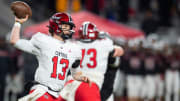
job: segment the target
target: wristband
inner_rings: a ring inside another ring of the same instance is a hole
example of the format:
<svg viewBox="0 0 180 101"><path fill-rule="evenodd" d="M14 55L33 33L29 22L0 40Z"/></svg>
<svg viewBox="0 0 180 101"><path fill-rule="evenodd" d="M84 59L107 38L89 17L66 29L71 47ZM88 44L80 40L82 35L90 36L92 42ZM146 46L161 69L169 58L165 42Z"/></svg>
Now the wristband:
<svg viewBox="0 0 180 101"><path fill-rule="evenodd" d="M14 21L20 23L21 24L23 24L19 21Z"/></svg>
<svg viewBox="0 0 180 101"><path fill-rule="evenodd" d="M21 23L19 22L15 22L14 26L21 27Z"/></svg>

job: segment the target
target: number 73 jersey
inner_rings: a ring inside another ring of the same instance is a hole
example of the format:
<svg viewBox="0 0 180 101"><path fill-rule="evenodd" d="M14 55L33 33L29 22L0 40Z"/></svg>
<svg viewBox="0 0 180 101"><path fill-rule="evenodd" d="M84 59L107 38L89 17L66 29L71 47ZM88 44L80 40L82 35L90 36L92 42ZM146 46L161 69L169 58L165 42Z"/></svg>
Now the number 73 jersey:
<svg viewBox="0 0 180 101"><path fill-rule="evenodd" d="M112 40L111 40L107 38L104 39L99 40L95 40L95 41L88 43L82 42L80 41L78 42L81 47L82 55L80 67L83 73L86 72L90 72L95 74L96 73L104 74L106 72L108 60L109 53L115 48L113 48L113 44Z"/></svg>

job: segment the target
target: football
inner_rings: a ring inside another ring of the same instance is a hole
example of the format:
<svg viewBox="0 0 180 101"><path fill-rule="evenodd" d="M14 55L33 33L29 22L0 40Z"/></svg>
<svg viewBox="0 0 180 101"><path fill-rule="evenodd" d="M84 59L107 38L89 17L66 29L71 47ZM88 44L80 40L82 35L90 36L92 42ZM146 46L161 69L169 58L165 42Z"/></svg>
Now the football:
<svg viewBox="0 0 180 101"><path fill-rule="evenodd" d="M16 2L12 2L10 8L11 6L11 9L16 17L21 19L26 17L26 15L29 15L29 19L32 15L32 11L30 7L27 3L20 1L14 1Z"/></svg>

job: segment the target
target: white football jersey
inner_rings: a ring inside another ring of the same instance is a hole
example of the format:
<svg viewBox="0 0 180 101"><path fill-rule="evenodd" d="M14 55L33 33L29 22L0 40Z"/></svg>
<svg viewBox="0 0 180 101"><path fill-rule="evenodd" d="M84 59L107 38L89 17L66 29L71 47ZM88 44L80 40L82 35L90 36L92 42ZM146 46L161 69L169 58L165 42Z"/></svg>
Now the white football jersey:
<svg viewBox="0 0 180 101"><path fill-rule="evenodd" d="M81 70L85 76L89 77L90 79L91 80L97 83L101 87L102 82L103 82L102 80L104 79L104 75L107 69L108 59L109 53L114 49L112 40L111 40L107 38L104 39L99 40L95 40L95 41L89 43L85 43L80 41L78 41L78 43L81 47L82 55L81 63L80 66Z"/></svg>
<svg viewBox="0 0 180 101"><path fill-rule="evenodd" d="M41 33L37 33L32 37L30 41L25 40L21 39L14 45L18 48L22 50L30 53L35 54L38 60L39 65L35 73L35 81L47 86L56 91L57 91L61 90L65 83L67 74L74 61L77 59L81 60L81 52L80 47L76 46L78 45L71 41L60 41L52 37Z"/></svg>

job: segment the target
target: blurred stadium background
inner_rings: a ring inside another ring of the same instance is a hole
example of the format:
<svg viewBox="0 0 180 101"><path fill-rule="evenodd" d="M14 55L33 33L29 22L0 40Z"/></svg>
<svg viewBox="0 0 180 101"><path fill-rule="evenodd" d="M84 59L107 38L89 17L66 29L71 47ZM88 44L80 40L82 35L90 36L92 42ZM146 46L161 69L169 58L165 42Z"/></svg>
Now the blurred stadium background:
<svg viewBox="0 0 180 101"><path fill-rule="evenodd" d="M56 12L69 12L70 14L74 14L83 11L90 13L117 24L126 29L123 31L128 31L132 29L141 32L140 36L132 37L126 34L126 36L115 34L109 33L112 37L116 44L122 45L125 50L125 55L119 59L120 63L118 66L118 70L120 74L115 74L123 76L117 79L116 77L117 81L121 81L120 84L116 84L116 87L120 87L123 89L119 89L122 94L114 94L117 96L121 96L123 99L120 100L126 100L127 92L127 86L126 77L130 75L141 75L144 79L148 75L161 75L161 79L164 85L163 88L163 97L166 98L165 94L169 91L166 88L168 75L169 71L174 73L177 72L178 79L177 83L175 82L178 87L178 91L179 93L180 83L179 73L180 67L180 28L180 0L20 0L27 2L32 8L33 15L31 19L27 22L23 24L22 37L29 38L34 33L26 32L29 27L36 26L39 24L43 24L47 21L50 16ZM28 81L33 80L33 76L36 68L38 64L34 56L20 51L13 48L8 42L9 38L9 34L14 23L14 17L9 7L11 2L15 1L17 0L0 0L0 64L0 101L16 101L20 97L27 93L24 89L24 84ZM149 57L153 57L154 62L156 65L154 69L149 73L145 65L137 67L139 68L135 70L134 69L129 62L134 56L140 60L141 64L145 64L145 59ZM111 26L110 26L103 30L111 29ZM103 31L101 24L96 27L100 27ZM174 67L173 63L177 63ZM131 72L137 70L139 72ZM133 34L130 31L129 34ZM157 90L159 88L156 86ZM74 21L77 19L73 19ZM106 24L107 22L103 23Z"/></svg>

